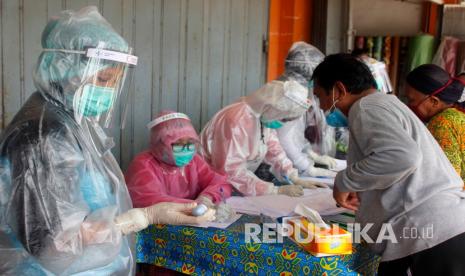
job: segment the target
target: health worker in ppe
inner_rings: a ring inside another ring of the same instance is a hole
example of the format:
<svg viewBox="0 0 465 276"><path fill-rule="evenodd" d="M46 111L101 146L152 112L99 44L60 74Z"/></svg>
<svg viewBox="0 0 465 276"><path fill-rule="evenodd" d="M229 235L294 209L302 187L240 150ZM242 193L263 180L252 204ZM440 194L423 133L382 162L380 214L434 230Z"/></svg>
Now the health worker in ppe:
<svg viewBox="0 0 465 276"><path fill-rule="evenodd" d="M77 12L65 11L50 20L42 34L42 51L34 72L34 83L38 91L32 94L3 132L0 142L0 275L132 275L135 268L132 237L124 235L142 229L153 223L196 223L208 218L187 216L195 204L164 203L145 208L133 209L122 173L110 150L113 145L112 139L106 136L101 126L110 126L114 108L122 96L122 87L130 66L136 65L137 57L133 56L127 43L98 12L96 7L87 7Z"/></svg>
<svg viewBox="0 0 465 276"><path fill-rule="evenodd" d="M297 170L293 168L292 161L288 159L278 140L275 129L279 128L286 122L300 117L309 107L307 96L309 91L295 80L288 81L273 81L266 84L250 95L243 97L238 101L220 110L207 124L201 134L202 153L205 159L216 169L227 174L230 182L236 190L244 195L253 196L272 194L283 194L291 196L300 196L304 193L302 188L315 188L322 185L317 183L299 178ZM291 182L297 185L288 185L277 187L273 183L261 180L254 173L263 161L271 166L271 171L278 180Z"/></svg>
<svg viewBox="0 0 465 276"><path fill-rule="evenodd" d="M216 209L216 215L217 221L225 221L235 213L232 209L224 203L225 199L230 196L232 187L227 181L227 177L216 172L197 152L199 148L199 138L189 118L186 114L169 111L162 111L157 117L146 126L150 129L150 149L137 155L130 165L125 175L128 188L135 207L145 207L161 202L178 202L183 203L200 202L212 209Z"/></svg>
<svg viewBox="0 0 465 276"><path fill-rule="evenodd" d="M303 86L308 87L311 106L303 116L293 121L284 124L282 128L277 129L278 138L285 152L300 174L308 176L320 176L335 177L336 173L327 169L315 167L315 164L321 164L330 169L337 167L335 159L324 154L328 152L330 147L335 147L334 129L327 126L324 113L320 108L318 98L314 97L313 92L312 77L314 68L324 59L324 54L315 47L302 41L294 43L289 51L285 61L285 72L278 79L282 81L292 80L296 80Z"/></svg>

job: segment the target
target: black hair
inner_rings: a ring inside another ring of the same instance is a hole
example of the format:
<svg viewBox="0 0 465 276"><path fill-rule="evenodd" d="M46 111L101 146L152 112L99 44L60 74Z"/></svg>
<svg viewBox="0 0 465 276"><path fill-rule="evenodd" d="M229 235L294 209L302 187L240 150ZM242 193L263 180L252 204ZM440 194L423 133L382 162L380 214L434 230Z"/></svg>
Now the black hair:
<svg viewBox="0 0 465 276"><path fill-rule="evenodd" d="M354 49L351 53L352 56L357 57L361 56L362 55L368 55L369 51L368 48L356 48L358 49Z"/></svg>
<svg viewBox="0 0 465 276"><path fill-rule="evenodd" d="M328 55L316 68L312 77L316 84L320 86L329 94L331 89L332 89L337 81L341 82L346 88L349 93L354 94L359 94L366 90L373 88L375 90L377 86L375 81L368 66L350 54L341 53L339 54Z"/></svg>
<svg viewBox="0 0 465 276"><path fill-rule="evenodd" d="M449 85L436 95L434 95L447 104L455 104L462 96L465 86L463 83L458 80L454 79L451 80L449 73L439 66L432 64L425 64L416 68L407 75L407 83L413 88L426 95L430 95L439 89L443 87L450 81ZM462 107L463 103L458 105Z"/></svg>

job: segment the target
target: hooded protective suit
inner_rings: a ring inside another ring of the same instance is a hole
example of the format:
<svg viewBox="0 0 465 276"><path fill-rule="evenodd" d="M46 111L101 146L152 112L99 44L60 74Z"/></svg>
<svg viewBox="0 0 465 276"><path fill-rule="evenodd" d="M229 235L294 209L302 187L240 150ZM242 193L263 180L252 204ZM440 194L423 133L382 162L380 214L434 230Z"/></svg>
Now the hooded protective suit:
<svg viewBox="0 0 465 276"><path fill-rule="evenodd" d="M334 139L334 135L328 135L335 131L326 124L324 113L319 106L319 101L314 97L311 82L313 71L324 58L324 54L315 47L304 42L295 42L290 49L285 61L285 72L278 79L283 81L290 80L296 80L302 85L309 88L309 95L311 106L303 116L296 120L287 123L281 128L276 130L280 142L287 155L301 174L312 176L335 176L334 172L314 167L315 163L323 164L330 167L335 166L335 161L331 158L327 156L321 155L326 153L331 144L335 144ZM313 144L310 144L305 135L311 136Z"/></svg>
<svg viewBox="0 0 465 276"><path fill-rule="evenodd" d="M231 187L227 182L227 177L216 172L204 161L200 155L195 154L192 160L187 165L180 167L176 166L173 156L172 144L176 143L180 139L186 138L195 142L197 148L199 145L199 138L189 119L185 118L172 118L164 121L151 128L150 150L144 152L135 157L128 169L126 173L126 180L129 191L135 207L145 207L160 202L191 202L202 196L210 198L213 202L218 203L231 194ZM170 111L161 112L154 120L155 121L169 114L180 114Z"/></svg>
<svg viewBox="0 0 465 276"><path fill-rule="evenodd" d="M260 179L253 173L262 162L269 164L274 175L281 180L283 176L296 176L298 171L293 168L292 162L288 159L279 142L274 129L264 127L263 121L268 121L288 119L294 119L301 116L308 109L307 89L294 81L283 82L279 81L272 81L251 94L228 106L219 111L206 125L201 134L202 153L206 161L219 171L227 174L233 187L243 194L252 196L278 193L277 188L271 183Z"/></svg>
<svg viewBox="0 0 465 276"><path fill-rule="evenodd" d="M83 78L107 67L100 63L95 66L88 66L93 59L80 53L90 47L96 47L103 41L104 49L126 53L130 50L125 40L115 32L93 6L77 12L65 11L48 23L42 35L42 45L44 51L39 58L34 74L34 82L38 92L33 93L1 135L0 148L0 275L45 275L50 273L62 275L87 275L91 274L106 275L129 275L133 273L134 263L130 237L122 236L121 230L114 226L114 218L132 207L123 176L116 161L110 151L113 144L111 139L107 137L95 119L89 117L76 118L75 104L80 102L86 105L90 102L82 101L82 87L87 80ZM102 109L98 102L93 106Z"/></svg>

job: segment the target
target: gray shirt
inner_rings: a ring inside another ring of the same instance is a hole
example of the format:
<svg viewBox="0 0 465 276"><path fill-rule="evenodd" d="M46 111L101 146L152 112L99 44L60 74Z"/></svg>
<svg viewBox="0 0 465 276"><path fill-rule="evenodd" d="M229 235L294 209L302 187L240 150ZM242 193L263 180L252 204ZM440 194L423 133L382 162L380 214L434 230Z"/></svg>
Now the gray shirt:
<svg viewBox="0 0 465 276"><path fill-rule="evenodd" d="M359 193L361 204L356 214L356 221L361 223L362 227L371 223L372 227L366 232L375 242L381 232L386 238L390 233L387 228L382 228L382 224L390 224L395 235L397 242L386 241L370 244L371 249L382 256L382 261L398 259L432 247L457 235L465 232L465 193L463 189L463 182L452 166L440 147L424 125L409 108L394 96L381 93L374 93L362 98L351 107L349 114L350 137L347 169L338 173L334 184L342 192L355 191Z"/></svg>

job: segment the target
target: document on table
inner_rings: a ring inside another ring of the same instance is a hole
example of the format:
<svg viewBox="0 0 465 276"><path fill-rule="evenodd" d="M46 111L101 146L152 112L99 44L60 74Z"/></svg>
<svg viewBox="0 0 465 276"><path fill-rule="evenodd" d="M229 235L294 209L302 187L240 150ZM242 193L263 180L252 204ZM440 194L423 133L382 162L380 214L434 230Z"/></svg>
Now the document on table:
<svg viewBox="0 0 465 276"><path fill-rule="evenodd" d="M242 215L241 214L237 214L234 216L229 220L225 222L207 222L200 224L190 225L193 226L203 228L207 228L211 227L214 228L225 229L238 220Z"/></svg>
<svg viewBox="0 0 465 276"><path fill-rule="evenodd" d="M327 177L317 177L301 176L302 179L310 180L315 182L327 184L330 188L334 187L334 184L335 178Z"/></svg>
<svg viewBox="0 0 465 276"><path fill-rule="evenodd" d="M337 207L332 195L332 189L320 189L304 189L304 195L300 197L291 197L284 195L269 195L253 197L230 197L227 201L236 212L244 213L254 215L258 215L262 214L274 218L293 215L295 207L300 203L301 203L317 211L322 215L330 215L337 214L347 209Z"/></svg>

